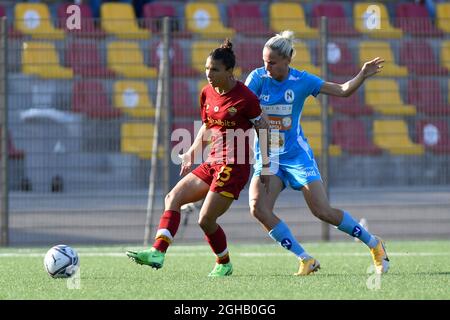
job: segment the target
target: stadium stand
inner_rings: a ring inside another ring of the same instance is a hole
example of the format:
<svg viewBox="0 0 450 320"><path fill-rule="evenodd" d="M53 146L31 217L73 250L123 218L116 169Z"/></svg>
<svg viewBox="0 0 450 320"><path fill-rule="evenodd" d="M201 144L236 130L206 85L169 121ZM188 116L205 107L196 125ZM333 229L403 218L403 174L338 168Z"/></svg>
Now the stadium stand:
<svg viewBox="0 0 450 320"><path fill-rule="evenodd" d="M416 124L416 130L418 143L424 145L426 149L433 152L433 153L440 154L450 153L450 139L449 134L448 123L444 120L419 120Z"/></svg>
<svg viewBox="0 0 450 320"><path fill-rule="evenodd" d="M64 39L64 31L55 28L52 21L48 6L44 3L17 3L14 10L15 16L15 28L25 35L29 35L36 39Z"/></svg>
<svg viewBox="0 0 450 320"><path fill-rule="evenodd" d="M184 48L180 44L178 40L173 40L170 45L169 55L171 60L171 72L172 76L188 77L200 75L199 71L193 68L187 61ZM161 42L158 43L150 47L151 65L156 68L159 68L160 57L162 54L162 49Z"/></svg>
<svg viewBox="0 0 450 320"><path fill-rule="evenodd" d="M355 64L355 60L351 51L345 42L341 41L332 41L334 42L329 42L327 47L328 49L327 55L328 69L333 75L340 76L354 76L359 73L360 68ZM320 50L318 50L319 54L320 56Z"/></svg>
<svg viewBox="0 0 450 320"><path fill-rule="evenodd" d="M11 135L11 133L8 129L8 143L7 141L8 147L8 155L9 159L14 160L20 160L24 158L25 156L25 152L22 150L16 148ZM1 150L1 141L2 143L1 134L1 125L0 127L0 158L2 157Z"/></svg>
<svg viewBox="0 0 450 320"><path fill-rule="evenodd" d="M189 89L188 81L181 80L174 80L172 83L172 92L176 92L177 94L172 95L172 107L173 115L176 120L180 118L188 117L192 118L192 117L200 119L200 111L198 105L195 104L192 99L192 95Z"/></svg>
<svg viewBox="0 0 450 320"><path fill-rule="evenodd" d="M93 42L86 43L73 41L69 44L65 52L65 64L72 68L74 73L86 77L96 77L111 78L115 77L115 72L103 65L102 59L97 47L97 45Z"/></svg>
<svg viewBox="0 0 450 320"><path fill-rule="evenodd" d="M80 29L73 29L71 30L67 28L66 20L69 15L66 9L74 3L63 3L58 6L57 12L58 22L58 27L65 30L66 33L76 34L77 36L90 38L105 37L106 33L101 29L97 27L93 18L92 12L90 6L87 4L79 4L81 18L80 19Z"/></svg>
<svg viewBox="0 0 450 320"><path fill-rule="evenodd" d="M269 15L270 26L272 30L278 33L284 30L291 30L295 32L296 36L302 39L317 39L319 35L318 29L312 28L308 25L306 20L304 11L302 6L298 3L279 2L275 2L270 4Z"/></svg>
<svg viewBox="0 0 450 320"><path fill-rule="evenodd" d="M153 148L154 124L148 123L123 123L121 126L121 152L135 154L140 158L146 160L151 159L151 155ZM158 150L158 157L160 154L162 150Z"/></svg>
<svg viewBox="0 0 450 320"><path fill-rule="evenodd" d="M321 115L322 107L320 102L319 99L309 96L305 101L301 116L304 117L317 117Z"/></svg>
<svg viewBox="0 0 450 320"><path fill-rule="evenodd" d="M241 40L232 45L235 47L234 51L236 56L236 60L237 68L235 68L235 76L239 77L241 73L246 74L252 71L253 69L258 68L263 66L262 52L265 42L256 40L252 41L248 40L243 41Z"/></svg>
<svg viewBox="0 0 450 320"><path fill-rule="evenodd" d="M214 41L198 40L200 41L193 41L191 48L191 66L201 74L204 74L205 70L205 64L206 58L209 54L209 53L220 45L220 40Z"/></svg>
<svg viewBox="0 0 450 320"><path fill-rule="evenodd" d="M321 122L313 120L314 121L302 121L301 126L306 138L312 149L315 155L320 157L322 154L322 135L323 135ZM342 150L340 146L331 144L329 146L329 152L330 156L339 156L342 154Z"/></svg>
<svg viewBox="0 0 450 320"><path fill-rule="evenodd" d="M375 145L386 150L393 155L424 155L424 148L422 145L414 143L409 136L408 128L406 122L403 120L374 120L373 126L374 140Z"/></svg>
<svg viewBox="0 0 450 320"><path fill-rule="evenodd" d="M155 110L151 97L150 99L148 88L146 83L142 81L119 80L114 83L114 107L120 109L123 113L136 118L155 117Z"/></svg>
<svg viewBox="0 0 450 320"><path fill-rule="evenodd" d="M67 68L61 65L57 51L54 44L50 42L38 42L31 41L23 43L22 62L22 73L38 76L42 78L53 79L69 79L73 77L73 69Z"/></svg>
<svg viewBox="0 0 450 320"><path fill-rule="evenodd" d="M8 29L8 37L12 39L22 38L23 36L23 34L19 31L15 29L13 24L9 24ZM0 18L7 17L7 13L6 8L2 5L0 5Z"/></svg>
<svg viewBox="0 0 450 320"><path fill-rule="evenodd" d="M392 26L389 18L389 14L387 9L384 3L376 2L356 2L353 7L353 17L355 29L364 34L366 34L374 38L383 38L398 39L403 37L403 33L401 29ZM368 11L369 6L373 5L377 6L380 16L379 25L374 24L377 22L370 21L371 17Z"/></svg>
<svg viewBox="0 0 450 320"><path fill-rule="evenodd" d="M444 75L448 74L448 71L438 63L432 48L425 40L407 40L403 42L400 51L400 62L408 67L409 71L417 75Z"/></svg>
<svg viewBox="0 0 450 320"><path fill-rule="evenodd" d="M416 78L408 80L408 102L417 106L417 110L422 113L430 115L450 115L450 105L445 102L444 97L441 92L439 81L435 79L420 79Z"/></svg>
<svg viewBox="0 0 450 320"><path fill-rule="evenodd" d="M189 38L193 35L185 29L184 19L178 15L173 3L167 2L168 3L160 2L150 2L152 3L147 3L143 6L143 10L144 26L152 31L152 33L157 34L162 33L162 17L170 17L170 29L174 37L185 38Z"/></svg>
<svg viewBox="0 0 450 320"><path fill-rule="evenodd" d="M74 82L72 93L72 111L82 114L89 118L108 119L120 117L122 114L121 110L113 108L108 98L107 92L101 82L93 80L85 80L85 81Z"/></svg>
<svg viewBox="0 0 450 320"><path fill-rule="evenodd" d="M185 17L188 30L194 34L197 34L204 38L212 39L216 38L218 39L233 38L235 33L233 29L225 27L222 21L217 4L205 2L190 2L185 4Z"/></svg>
<svg viewBox="0 0 450 320"><path fill-rule="evenodd" d="M441 46L441 52L440 57L442 67L443 65L450 73L450 40L445 40L447 41L442 41Z"/></svg>
<svg viewBox="0 0 450 320"><path fill-rule="evenodd" d="M397 65L395 62L394 55L392 51L390 43L386 41L362 41L359 43L359 47L360 67L366 62L373 59L377 56L382 57L385 61L382 72L379 76L388 77L403 77L408 76L408 69L404 66Z"/></svg>
<svg viewBox="0 0 450 320"><path fill-rule="evenodd" d="M125 3L103 3L101 7L101 24L104 31L117 37L123 39L149 39L151 36L151 30L140 28L138 24L131 4Z"/></svg>
<svg viewBox="0 0 450 320"><path fill-rule="evenodd" d="M353 37L359 35L359 34L347 20L347 16L345 12L344 8L341 3L331 2L321 2L313 5L312 12L312 26L316 28L320 27L320 18L323 16L328 17L328 25L327 32L332 36L336 36Z"/></svg>
<svg viewBox="0 0 450 320"><path fill-rule="evenodd" d="M432 23L431 19L427 10L425 6L421 4L413 3L398 3L396 8L397 26L401 28L405 32L415 36L442 36L443 32L436 28Z"/></svg>
<svg viewBox="0 0 450 320"><path fill-rule="evenodd" d="M329 96L329 103L333 109L333 111L350 116L354 117L363 116L368 116L373 114L373 110L362 101L361 97L358 92L356 92L350 96L345 98L333 96Z"/></svg>
<svg viewBox="0 0 450 320"><path fill-rule="evenodd" d="M450 33L450 3L436 3L436 18L437 27L444 32L448 34Z"/></svg>
<svg viewBox="0 0 450 320"><path fill-rule="evenodd" d="M338 120L332 122L332 143L338 145L346 152L351 154L366 155L379 155L383 152L380 148L373 144L373 142L367 138L365 126L362 120L358 119Z"/></svg>
<svg viewBox="0 0 450 320"><path fill-rule="evenodd" d="M273 33L268 27L265 20L263 15L260 9L260 4L254 3L237 2L228 5L227 9L229 22L229 27L235 30L238 34L242 35L251 36L256 36L267 37L272 35Z"/></svg>
<svg viewBox="0 0 450 320"><path fill-rule="evenodd" d="M377 112L383 115L398 115L411 116L416 114L416 107L412 105L404 104L401 98L400 91L398 84L395 80L391 79L381 80L372 80L370 79L365 82L365 103L370 106Z"/></svg>
<svg viewBox="0 0 450 320"><path fill-rule="evenodd" d="M108 66L117 73L128 78L153 78L157 76L157 69L145 65L143 55L138 42L126 41L112 41L107 46L107 54Z"/></svg>
<svg viewBox="0 0 450 320"><path fill-rule="evenodd" d="M304 70L310 73L320 76L322 71L320 67L318 67L312 63L311 55L310 50L306 42L301 41L297 41L295 44L296 55L292 58L291 65L292 67L300 70Z"/></svg>

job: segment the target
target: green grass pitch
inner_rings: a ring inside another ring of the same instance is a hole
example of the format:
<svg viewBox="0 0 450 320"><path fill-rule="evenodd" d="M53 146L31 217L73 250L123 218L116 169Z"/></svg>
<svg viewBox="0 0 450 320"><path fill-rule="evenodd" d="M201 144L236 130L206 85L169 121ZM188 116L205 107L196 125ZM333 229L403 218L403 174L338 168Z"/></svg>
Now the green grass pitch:
<svg viewBox="0 0 450 320"><path fill-rule="evenodd" d="M16 248L0 249L0 299L174 299L178 300L203 299L219 300L226 299L273 299L277 300L304 299L450 299L450 241L387 241L387 248L391 263L389 273L378 278L371 271L371 257L366 245L350 241L331 243L304 243L308 251L320 261L322 268L318 273L305 277L296 277L292 274L297 271L297 261L295 257L276 245L229 245L234 271L232 277L211 279L206 276L214 264L214 258L207 244L185 246L177 243L169 249L164 266L160 271L134 264L124 253L126 249L142 249L128 246L98 247L72 246L80 253L80 277L71 279L53 279L44 271L43 256L48 248Z"/></svg>

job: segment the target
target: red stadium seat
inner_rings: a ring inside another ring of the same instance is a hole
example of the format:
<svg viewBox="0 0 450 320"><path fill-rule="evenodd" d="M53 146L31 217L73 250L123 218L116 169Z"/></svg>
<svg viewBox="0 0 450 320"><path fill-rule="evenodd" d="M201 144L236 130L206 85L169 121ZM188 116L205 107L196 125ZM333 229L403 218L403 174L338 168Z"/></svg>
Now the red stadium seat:
<svg viewBox="0 0 450 320"><path fill-rule="evenodd" d="M345 13L343 5L341 3L327 2L322 3L314 4L312 11L312 27L316 28L320 28L320 17L324 16L328 17L328 31L330 35L335 36L355 36L360 35L347 20L347 16Z"/></svg>
<svg viewBox="0 0 450 320"><path fill-rule="evenodd" d="M119 109L113 108L110 103L106 92L101 82L91 80L74 83L72 101L72 111L81 113L91 118L107 119L120 117L122 113Z"/></svg>
<svg viewBox="0 0 450 320"><path fill-rule="evenodd" d="M144 22L145 27L149 29L156 34L162 32L162 22L161 18L166 16L171 18L171 27L172 35L176 37L180 37L187 38L193 35L185 29L184 22L179 16L174 5L170 3L152 2L144 5L142 10L143 14Z"/></svg>
<svg viewBox="0 0 450 320"><path fill-rule="evenodd" d="M16 30L12 24L11 24L8 29L8 37L11 38L19 38L23 37L23 35L20 31ZM6 10L4 6L0 5L0 18L2 17L6 17Z"/></svg>
<svg viewBox="0 0 450 320"><path fill-rule="evenodd" d="M429 150L437 154L450 153L450 141L448 125L446 121L442 120L421 120L416 123L416 127L417 139L419 143L423 145Z"/></svg>
<svg viewBox="0 0 450 320"><path fill-rule="evenodd" d="M67 7L74 4L72 3L64 3L59 5L57 10L58 20L58 24L59 28L63 28L67 32L76 34L80 36L87 37L104 37L106 34L102 29L98 28L94 22L93 15L90 6L87 4L79 4L80 11L81 17L81 29L77 30L78 29L69 30L66 25L66 19L71 15L67 13Z"/></svg>
<svg viewBox="0 0 450 320"><path fill-rule="evenodd" d="M443 32L435 27L432 23L431 19L425 6L420 4L410 3L398 3L396 9L396 24L404 31L417 36L442 36Z"/></svg>
<svg viewBox="0 0 450 320"><path fill-rule="evenodd" d="M450 114L450 105L446 103L440 89L439 81L432 79L410 79L408 83L408 102L417 106L418 111L426 114L433 115L446 115Z"/></svg>
<svg viewBox="0 0 450 320"><path fill-rule="evenodd" d="M173 115L176 118L180 118L187 117L191 118L196 117L200 120L200 110L199 106L194 104L192 98L190 90L187 82L180 80L174 80L172 83L172 91L174 94L172 95Z"/></svg>
<svg viewBox="0 0 450 320"><path fill-rule="evenodd" d="M19 160L24 158L26 156L25 155L24 151L17 149L14 144L13 141L12 137L10 132L8 130L8 155L9 159L13 160ZM1 141L2 143L1 136L1 125L0 128L0 160L2 156L1 151Z"/></svg>
<svg viewBox="0 0 450 320"><path fill-rule="evenodd" d="M173 76L185 76L190 77L199 75L198 71L187 64L184 54L185 51L177 41L172 41L170 50L169 54L171 62L171 68ZM151 65L158 69L159 67L160 56L162 53L162 48L159 42L157 45L151 46Z"/></svg>
<svg viewBox="0 0 450 320"><path fill-rule="evenodd" d="M265 42L254 42L246 41L244 42L240 42L236 44L236 48L235 50L237 67L240 67L242 73L247 73L252 71L253 69L258 68L263 66L262 56L262 52Z"/></svg>
<svg viewBox="0 0 450 320"><path fill-rule="evenodd" d="M354 63L355 59L354 59L353 55L348 46L345 42L334 41L328 43L328 52L327 54L328 68L331 73L336 76L355 76L361 69ZM318 54L321 54L320 45Z"/></svg>
<svg viewBox="0 0 450 320"><path fill-rule="evenodd" d="M418 75L448 75L448 70L439 64L430 45L424 40L419 40L417 41L408 41L403 43L400 49L400 63L406 66L409 70L409 71Z"/></svg>
<svg viewBox="0 0 450 320"><path fill-rule="evenodd" d="M332 143L335 144L340 145L343 150L348 152L352 154L369 155L379 155L383 152L380 148L373 144L373 142L367 138L366 130L364 124L361 120L355 119L349 120L337 120L332 123Z"/></svg>
<svg viewBox="0 0 450 320"><path fill-rule="evenodd" d="M355 93L348 97L343 97L329 96L329 104L333 107L333 111L337 112L351 116L358 117L356 116L373 115L373 110L363 102L363 101L356 91Z"/></svg>
<svg viewBox="0 0 450 320"><path fill-rule="evenodd" d="M262 36L267 37L273 35L273 32L266 25L266 23L260 10L260 5L255 3L236 3L228 5L228 9L229 27L235 29L237 33L252 36Z"/></svg>
<svg viewBox="0 0 450 320"><path fill-rule="evenodd" d="M186 132L181 131L174 135L174 139L180 139L178 140L172 141L172 146L177 145L177 144L182 142L184 140L180 140L183 138L188 140L184 142L188 148L193 142L196 136L194 130L194 122L180 121L182 122L174 122L172 125L172 134L175 130L180 129L184 129L188 130L189 134L189 136L184 135ZM182 135L182 138L179 136ZM187 148L186 150L183 151L187 151Z"/></svg>
<svg viewBox="0 0 450 320"><path fill-rule="evenodd" d="M102 64L99 52L95 43L82 43L72 42L68 47L65 53L65 60L67 65L73 69L74 73L87 77L115 77L115 72Z"/></svg>

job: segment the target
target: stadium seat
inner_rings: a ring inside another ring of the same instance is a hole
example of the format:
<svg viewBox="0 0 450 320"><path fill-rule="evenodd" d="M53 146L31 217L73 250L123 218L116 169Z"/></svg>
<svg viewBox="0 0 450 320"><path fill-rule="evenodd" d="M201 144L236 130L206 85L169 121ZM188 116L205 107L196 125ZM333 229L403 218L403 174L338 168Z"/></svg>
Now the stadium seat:
<svg viewBox="0 0 450 320"><path fill-rule="evenodd" d="M14 26L12 23L8 23L8 37L12 39L16 38L20 38L24 36L23 35L21 32L14 28ZM0 18L7 17L7 15L6 8L2 5L0 5Z"/></svg>
<svg viewBox="0 0 450 320"><path fill-rule="evenodd" d="M101 82L91 80L74 82L72 98L72 111L84 114L85 115L90 118L108 119L120 117L122 113L120 110L112 107L109 101L108 96Z"/></svg>
<svg viewBox="0 0 450 320"><path fill-rule="evenodd" d="M224 26L221 19L219 10L216 4L203 2L188 2L185 6L185 16L188 30L205 38L215 38L219 39L232 38L234 35L234 30Z"/></svg>
<svg viewBox="0 0 450 320"><path fill-rule="evenodd" d="M384 3L376 2L364 2L362 3L355 3L353 7L353 17L354 21L355 29L362 33L370 36L376 38L391 38L398 39L403 37L403 33L401 29L393 27L390 22L389 17L389 13ZM370 5L375 5L378 7L380 16L379 25L372 24L372 20L369 20L371 17L370 10L368 13L368 9Z"/></svg>
<svg viewBox="0 0 450 320"><path fill-rule="evenodd" d="M272 31L267 27L264 19L260 9L260 4L254 3L241 3L237 2L228 5L227 9L229 22L229 26L235 30L238 33L242 35L253 36L258 36L265 37L272 36Z"/></svg>
<svg viewBox="0 0 450 320"><path fill-rule="evenodd" d="M410 140L407 124L404 120L374 120L373 128L374 140L375 145L385 150L389 151L390 154L395 155L424 155L424 149L423 145L417 144Z"/></svg>
<svg viewBox="0 0 450 320"><path fill-rule="evenodd" d="M343 97L329 96L329 103L334 111L339 113L354 117L360 116L371 115L373 114L373 110L363 102L357 91L348 97Z"/></svg>
<svg viewBox="0 0 450 320"><path fill-rule="evenodd" d="M416 36L441 36L443 35L442 31L438 30L432 23L431 19L425 6L420 4L412 3L398 3L396 9L396 16L397 26L404 30L403 31Z"/></svg>
<svg viewBox="0 0 450 320"><path fill-rule="evenodd" d="M426 149L431 151L437 154L450 153L450 139L449 134L448 123L444 120L419 120L416 124L417 139L420 144L424 145Z"/></svg>
<svg viewBox="0 0 450 320"><path fill-rule="evenodd" d="M194 125L195 125L191 120L190 122L184 121L177 122L179 121L172 123L172 132L174 140L170 139L172 140L172 147L183 141L182 139L186 139L185 144L186 142L187 148L192 144L196 136ZM181 131L174 134L176 130L180 130ZM189 132L187 132L183 130L187 130ZM185 135L189 133L189 136ZM183 150L187 152L187 149ZM182 135L181 137L179 136Z"/></svg>
<svg viewBox="0 0 450 320"><path fill-rule="evenodd" d="M107 54L108 66L117 73L129 78L155 78L157 75L157 71L154 67L149 67L144 64L144 59L138 42L128 42L116 41L108 43L108 50Z"/></svg>
<svg viewBox="0 0 450 320"><path fill-rule="evenodd" d="M321 115L321 111L322 107L320 100L312 96L307 96L309 97L305 100L301 116L304 117L317 117Z"/></svg>
<svg viewBox="0 0 450 320"><path fill-rule="evenodd" d="M68 33L75 34L82 37L105 37L106 33L101 29L96 26L93 15L91 9L89 5L85 3L80 4L76 5L80 8L80 16L81 14L80 23L80 29L68 29L66 23L66 19L71 15L67 13L67 8L74 3L63 3L58 6L57 12L59 21L58 26L63 29Z"/></svg>
<svg viewBox="0 0 450 320"><path fill-rule="evenodd" d="M24 158L25 156L25 152L16 148L11 135L11 133L8 129L8 143L7 141L8 149L8 158L11 160L19 160ZM1 144L2 140L1 138L2 134L1 125L0 128L0 160L2 156L1 149Z"/></svg>
<svg viewBox="0 0 450 320"><path fill-rule="evenodd" d="M407 116L416 114L416 107L412 105L404 104L401 98L398 83L394 80L390 79L386 80L376 80L370 79L365 82L365 102L373 108L377 112L384 115L403 115Z"/></svg>
<svg viewBox="0 0 450 320"><path fill-rule="evenodd" d="M305 42L297 41L294 46L296 53L291 62L290 66L299 70L304 70L314 75L321 76L321 68L314 65L312 62L310 51L308 46ZM262 55L262 49L261 51L261 57Z"/></svg>
<svg viewBox="0 0 450 320"><path fill-rule="evenodd" d="M64 31L54 28L48 6L44 3L17 3L15 6L15 25L17 30L26 35L29 35L36 39L64 39Z"/></svg>
<svg viewBox="0 0 450 320"><path fill-rule="evenodd" d="M382 153L382 149L373 144L373 142L367 138L366 128L362 120L356 119L351 119L349 120L337 120L332 123L332 140L333 144L339 145L343 150L351 154L364 155L379 155Z"/></svg>
<svg viewBox="0 0 450 320"><path fill-rule="evenodd" d="M185 29L184 24L184 19L177 15L177 11L172 3L154 2L146 3L143 7L143 12L144 24L146 28L150 29L153 33L157 34L162 32L162 17L170 17L170 28L173 36L183 38L189 38L193 35Z"/></svg>
<svg viewBox="0 0 450 320"><path fill-rule="evenodd" d="M121 152L126 153L136 154L139 158L147 160L151 158L153 148L154 124L146 123L123 123L121 126ZM162 155L162 150L158 150L158 157Z"/></svg>
<svg viewBox="0 0 450 320"><path fill-rule="evenodd" d="M319 37L319 33L317 29L309 27L306 21L305 14L302 6L298 3L293 3L275 2L270 4L270 26L272 30L278 33L284 30L291 30L295 32L296 37L303 39L316 39Z"/></svg>
<svg viewBox="0 0 450 320"><path fill-rule="evenodd" d="M328 65L328 69L333 75L340 76L354 76L359 73L360 69L354 62L355 60L352 53L345 42L338 42L334 41L328 43L327 59ZM320 55L320 49L319 52Z"/></svg>
<svg viewBox="0 0 450 320"><path fill-rule="evenodd" d="M123 39L149 39L151 36L151 32L147 29L143 29L139 27L136 19L132 5L128 3L103 3L101 7L101 24L104 31L117 37Z"/></svg>
<svg viewBox="0 0 450 320"><path fill-rule="evenodd" d="M359 49L360 65L361 66L366 62L371 60L378 56L383 58L385 61L383 64L383 68L381 72L378 76L383 77L403 77L408 76L408 69L404 66L400 66L395 63L394 55L391 49L390 43L383 41L361 41L359 45Z"/></svg>
<svg viewBox="0 0 450 320"><path fill-rule="evenodd" d="M189 89L188 83L182 80L174 80L172 83L172 92L176 92L176 94L172 95L172 112L175 119L180 118L186 117L200 119L200 108L198 102L194 103L192 99L192 95Z"/></svg>
<svg viewBox="0 0 450 320"><path fill-rule="evenodd" d="M191 65L188 65L184 54L185 51L177 40L173 40L175 41L171 41L171 47L169 51L169 54L171 62L171 70L173 76L181 76L190 77L199 75L199 71L191 67ZM161 42L151 46L151 56L152 66L158 69L159 67L160 56L162 55L162 47Z"/></svg>
<svg viewBox="0 0 450 320"><path fill-rule="evenodd" d="M31 41L23 43L22 62L22 73L28 74L50 79L52 78L65 79L69 79L73 77L73 73L72 69L64 67L60 65L59 57L54 44L49 42L35 42Z"/></svg>
<svg viewBox="0 0 450 320"><path fill-rule="evenodd" d="M237 77L240 76L240 72L247 74L256 68L262 67L264 65L262 59L262 52L265 42L266 41L254 41L246 40L244 41L240 41L233 44L233 49L235 53L236 57L236 63L239 70L235 74Z"/></svg>
<svg viewBox="0 0 450 320"><path fill-rule="evenodd" d="M155 109L152 100L149 96L148 88L146 83L141 81L131 81L121 80L114 83L114 106L120 109L124 113L132 117L155 117Z"/></svg>
<svg viewBox="0 0 450 320"><path fill-rule="evenodd" d="M304 133L306 139L307 139L309 144L313 151L314 155L320 157L322 154L322 126L320 121L301 121L301 126ZM340 156L342 153L341 147L337 145L329 144L329 152L330 156Z"/></svg>
<svg viewBox="0 0 450 320"><path fill-rule="evenodd" d="M205 66L206 60L211 51L218 47L221 43L218 41L209 41L202 40L198 41L193 41L191 49L191 66L201 74L205 75Z"/></svg>
<svg viewBox="0 0 450 320"><path fill-rule="evenodd" d="M417 110L422 113L439 116L448 115L450 114L450 105L445 102L444 97L441 92L439 81L435 79L419 79L410 79L408 83L408 102L417 106Z"/></svg>
<svg viewBox="0 0 450 320"><path fill-rule="evenodd" d="M72 68L75 74L78 74L85 77L106 77L108 78L115 77L114 71L109 69L104 66L101 60L101 57L96 44L92 42L87 43L75 42L71 42L65 52L65 60L66 64Z"/></svg>
<svg viewBox="0 0 450 320"><path fill-rule="evenodd" d="M450 33L450 3L436 3L436 19L437 27L441 30L446 33Z"/></svg>
<svg viewBox="0 0 450 320"><path fill-rule="evenodd" d="M408 67L409 71L417 75L447 75L448 71L436 62L438 61L435 57L432 47L424 40L418 40L416 41L409 41L403 42L400 51L400 62Z"/></svg>
<svg viewBox="0 0 450 320"><path fill-rule="evenodd" d="M348 23L344 8L341 3L329 2L321 2L323 3L314 4L312 11L312 26L316 28L320 28L320 18L323 16L328 17L328 28L329 35L334 36L359 36L358 32Z"/></svg>
<svg viewBox="0 0 450 320"><path fill-rule="evenodd" d="M443 65L450 73L450 40L445 40L447 41L442 41L441 46L441 52L440 57L442 67Z"/></svg>

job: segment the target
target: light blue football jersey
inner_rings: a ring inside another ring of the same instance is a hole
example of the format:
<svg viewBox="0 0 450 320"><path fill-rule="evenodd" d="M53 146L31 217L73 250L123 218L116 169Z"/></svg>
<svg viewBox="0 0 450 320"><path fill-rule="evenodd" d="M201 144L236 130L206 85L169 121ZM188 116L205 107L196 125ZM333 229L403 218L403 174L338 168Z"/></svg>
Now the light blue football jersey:
<svg viewBox="0 0 450 320"><path fill-rule="evenodd" d="M261 106L269 119L271 128L271 160L283 164L292 164L304 157L311 160L313 156L302 129L299 122L303 108L305 99L310 95L317 96L324 82L321 78L303 71L290 68L288 77L281 82L271 78L267 75L264 66L252 71L247 78L245 83L254 94L259 98ZM258 141L255 138L255 154L257 162L261 161Z"/></svg>

